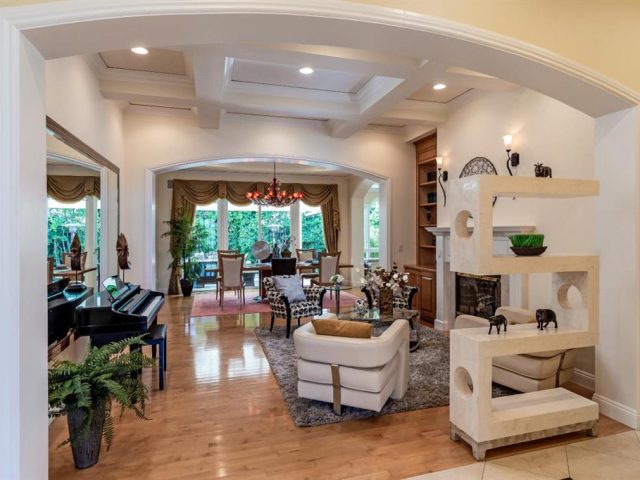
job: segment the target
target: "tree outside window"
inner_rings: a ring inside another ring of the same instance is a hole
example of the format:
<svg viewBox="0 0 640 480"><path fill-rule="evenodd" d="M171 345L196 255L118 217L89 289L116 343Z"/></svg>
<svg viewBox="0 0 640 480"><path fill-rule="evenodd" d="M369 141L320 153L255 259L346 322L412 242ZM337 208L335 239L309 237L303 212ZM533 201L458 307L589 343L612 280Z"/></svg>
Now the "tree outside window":
<svg viewBox="0 0 640 480"><path fill-rule="evenodd" d="M304 249L314 249L319 252L326 249L324 238L322 216L320 207L306 205L302 201L300 205L301 227L302 236L301 241L301 247Z"/></svg>

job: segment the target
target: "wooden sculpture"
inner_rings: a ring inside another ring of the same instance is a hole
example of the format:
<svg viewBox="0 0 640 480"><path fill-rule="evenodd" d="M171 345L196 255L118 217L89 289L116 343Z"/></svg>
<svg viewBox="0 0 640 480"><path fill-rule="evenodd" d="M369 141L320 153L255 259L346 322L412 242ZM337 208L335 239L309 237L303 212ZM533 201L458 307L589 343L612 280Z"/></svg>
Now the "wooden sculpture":
<svg viewBox="0 0 640 480"><path fill-rule="evenodd" d="M70 247L70 266L71 270L76 272L75 281L71 283L64 289L71 292L78 292L87 288L82 282L78 280L78 273L83 269L82 254L82 248L80 240L77 234L74 234Z"/></svg>
<svg viewBox="0 0 640 480"><path fill-rule="evenodd" d="M536 309L536 314L537 328L541 330L546 329L549 323L553 323L555 328L558 329L558 325L555 312L549 309Z"/></svg>
<svg viewBox="0 0 640 480"><path fill-rule="evenodd" d="M123 271L123 282L124 280L124 271L130 269L129 254L128 242L124 234L120 233L117 240L116 247L118 264L119 268Z"/></svg>

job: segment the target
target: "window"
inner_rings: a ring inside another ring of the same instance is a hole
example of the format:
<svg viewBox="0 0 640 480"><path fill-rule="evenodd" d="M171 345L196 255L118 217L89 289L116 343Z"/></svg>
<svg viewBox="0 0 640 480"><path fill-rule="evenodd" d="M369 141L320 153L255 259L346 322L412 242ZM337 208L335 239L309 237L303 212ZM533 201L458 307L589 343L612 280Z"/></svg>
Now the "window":
<svg viewBox="0 0 640 480"><path fill-rule="evenodd" d="M54 261L57 265L62 263L62 253L70 251L70 245L74 235L78 234L81 244L85 247L86 206L85 199L75 203L62 203L48 197L48 237L47 256L54 256Z"/></svg>
<svg viewBox="0 0 640 480"><path fill-rule="evenodd" d="M203 258L210 255L218 249L218 219L217 202L212 203L212 204L204 206L197 206L195 214L195 224L203 225L208 235L208 237L202 252L197 252L202 254Z"/></svg>
<svg viewBox="0 0 640 480"><path fill-rule="evenodd" d="M380 257L380 221L379 198L379 192L378 185L374 183L365 197L364 208L364 239L365 243L364 248L364 261L377 261Z"/></svg>
<svg viewBox="0 0 640 480"><path fill-rule="evenodd" d="M307 249L314 248L317 252L326 250L324 239L322 216L320 207L316 206L310 206L300 201L301 233L301 248Z"/></svg>
<svg viewBox="0 0 640 480"><path fill-rule="evenodd" d="M239 250L241 253L250 254L252 245L259 239L259 225L258 221L259 215L259 207L255 205L243 206L239 206L229 203L228 210L228 249L233 250Z"/></svg>
<svg viewBox="0 0 640 480"><path fill-rule="evenodd" d="M279 245L286 239L291 237L291 227L290 208L277 208L265 206L260 206L261 226L261 239L266 241L272 245L276 243Z"/></svg>

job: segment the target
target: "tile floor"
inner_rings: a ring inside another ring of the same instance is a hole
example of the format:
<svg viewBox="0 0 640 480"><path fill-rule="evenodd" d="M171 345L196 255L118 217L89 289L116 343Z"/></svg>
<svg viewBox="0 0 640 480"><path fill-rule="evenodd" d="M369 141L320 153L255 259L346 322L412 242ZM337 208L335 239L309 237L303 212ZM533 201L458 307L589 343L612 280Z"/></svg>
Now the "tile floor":
<svg viewBox="0 0 640 480"><path fill-rule="evenodd" d="M443 471L413 477L409 480L584 480L640 480L640 432L630 431L615 435L583 441L566 445L500 458Z"/></svg>

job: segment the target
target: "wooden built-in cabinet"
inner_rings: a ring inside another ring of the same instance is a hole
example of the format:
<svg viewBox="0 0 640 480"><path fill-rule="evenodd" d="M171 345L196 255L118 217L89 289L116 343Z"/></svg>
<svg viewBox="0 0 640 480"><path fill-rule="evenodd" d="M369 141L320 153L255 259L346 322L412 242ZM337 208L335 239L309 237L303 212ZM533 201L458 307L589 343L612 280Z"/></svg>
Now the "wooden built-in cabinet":
<svg viewBox="0 0 640 480"><path fill-rule="evenodd" d="M436 161L437 151L437 132L420 140L415 142L416 154L416 264L404 265L405 270L409 275L411 284L418 287L419 291L414 300L414 307L421 311L421 319L429 323L433 323L436 313L436 245L435 236L424 227L437 227L437 209L438 201L437 178L438 174Z"/></svg>

